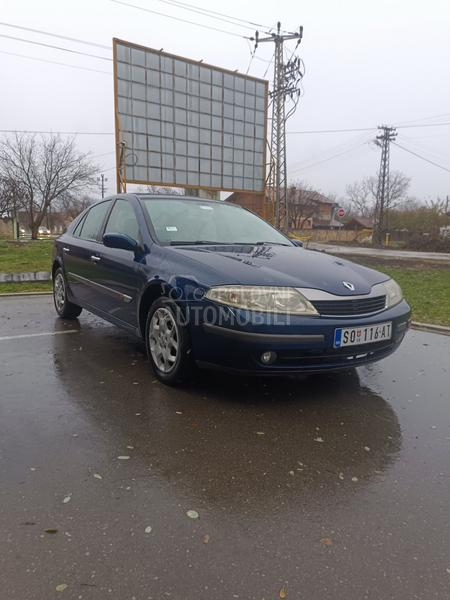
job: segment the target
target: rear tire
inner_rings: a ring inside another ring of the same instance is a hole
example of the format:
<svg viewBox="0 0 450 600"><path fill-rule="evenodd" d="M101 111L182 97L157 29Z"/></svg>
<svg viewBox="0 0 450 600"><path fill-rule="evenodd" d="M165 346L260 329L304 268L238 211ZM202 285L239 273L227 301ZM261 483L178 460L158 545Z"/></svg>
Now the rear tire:
<svg viewBox="0 0 450 600"><path fill-rule="evenodd" d="M61 318L68 319L74 319L78 317L82 311L81 307L69 301L67 297L67 286L63 270L59 267L54 274L53 281L53 298L56 311Z"/></svg>
<svg viewBox="0 0 450 600"><path fill-rule="evenodd" d="M145 334L145 338L148 357L157 378L162 382L168 385L176 385L184 382L191 377L195 370L195 366L192 356L190 338L188 328L182 321L182 314L180 308L172 301L164 297L160 297L151 306L147 316Z"/></svg>

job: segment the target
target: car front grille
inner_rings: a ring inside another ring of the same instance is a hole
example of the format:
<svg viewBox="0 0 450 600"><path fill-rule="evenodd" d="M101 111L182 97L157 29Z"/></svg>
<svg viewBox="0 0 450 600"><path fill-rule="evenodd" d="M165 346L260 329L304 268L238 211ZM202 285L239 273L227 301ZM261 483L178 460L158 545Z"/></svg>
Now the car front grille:
<svg viewBox="0 0 450 600"><path fill-rule="evenodd" d="M338 300L314 301L311 302L321 316L351 316L366 315L378 312L382 310L386 307L386 296L383 295L365 298Z"/></svg>

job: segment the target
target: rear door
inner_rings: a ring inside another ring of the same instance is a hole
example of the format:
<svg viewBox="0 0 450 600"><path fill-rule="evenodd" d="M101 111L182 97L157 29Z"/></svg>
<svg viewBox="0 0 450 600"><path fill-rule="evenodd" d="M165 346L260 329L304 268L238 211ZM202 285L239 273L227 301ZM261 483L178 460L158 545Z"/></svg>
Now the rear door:
<svg viewBox="0 0 450 600"><path fill-rule="evenodd" d="M137 326L136 298L145 278L140 261L132 251L106 247L102 245L99 253L101 260L97 261L96 265L94 282L97 283L99 308L110 316L135 327ZM115 202L104 227L103 234L110 233L125 234L142 245L142 237L136 212L132 202L128 199L118 197Z"/></svg>
<svg viewBox="0 0 450 600"><path fill-rule="evenodd" d="M101 260L100 252L103 247L100 242L100 234L109 211L112 205L112 200L107 200L93 206L88 212L84 219L75 230L72 238L66 241L63 246L65 271L74 300L83 305L91 306L96 308L98 304L98 291L95 281L97 277L98 264Z"/></svg>

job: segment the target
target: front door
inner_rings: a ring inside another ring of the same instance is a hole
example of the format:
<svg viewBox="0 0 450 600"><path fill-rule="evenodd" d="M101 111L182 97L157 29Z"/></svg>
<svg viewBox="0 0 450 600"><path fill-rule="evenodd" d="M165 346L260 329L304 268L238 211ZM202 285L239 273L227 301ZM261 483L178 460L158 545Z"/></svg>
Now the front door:
<svg viewBox="0 0 450 600"><path fill-rule="evenodd" d="M145 274L139 261L131 251L106 247L102 244L98 251L99 259L96 264L94 283L97 284L97 307L108 315L134 327L138 327L136 306L138 293L145 280ZM103 233L125 234L140 243L142 238L134 208L129 200L122 198L117 198L107 220Z"/></svg>

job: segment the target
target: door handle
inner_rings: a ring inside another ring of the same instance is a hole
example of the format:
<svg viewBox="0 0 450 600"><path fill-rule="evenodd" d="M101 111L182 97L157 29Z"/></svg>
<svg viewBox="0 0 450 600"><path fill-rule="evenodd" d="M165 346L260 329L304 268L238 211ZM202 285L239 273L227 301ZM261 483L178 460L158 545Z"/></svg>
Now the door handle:
<svg viewBox="0 0 450 600"><path fill-rule="evenodd" d="M101 260L101 257L95 255L91 255L90 257L91 261L98 262Z"/></svg>
<svg viewBox="0 0 450 600"><path fill-rule="evenodd" d="M63 252L66 253L70 253L70 248L67 247L63 247Z"/></svg>

